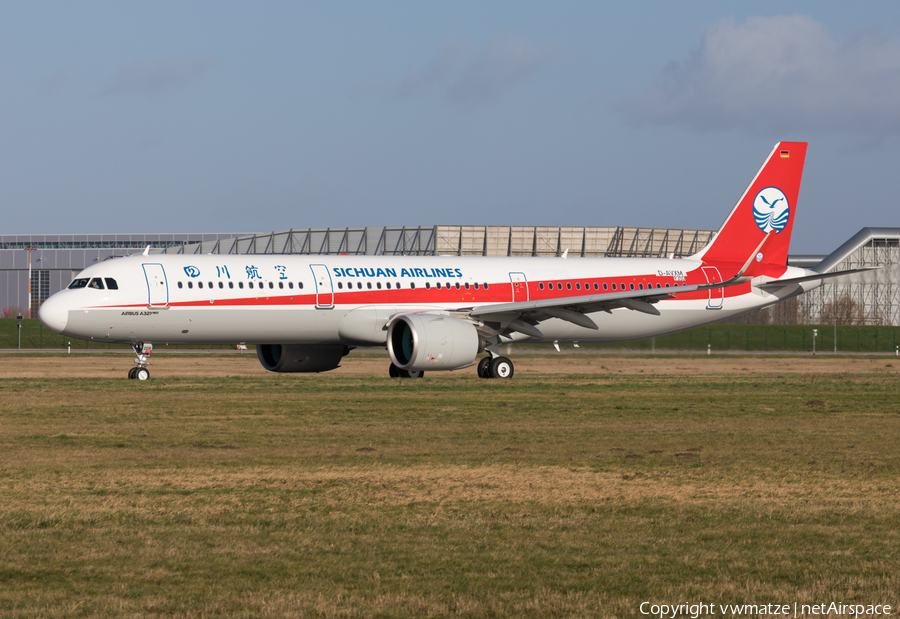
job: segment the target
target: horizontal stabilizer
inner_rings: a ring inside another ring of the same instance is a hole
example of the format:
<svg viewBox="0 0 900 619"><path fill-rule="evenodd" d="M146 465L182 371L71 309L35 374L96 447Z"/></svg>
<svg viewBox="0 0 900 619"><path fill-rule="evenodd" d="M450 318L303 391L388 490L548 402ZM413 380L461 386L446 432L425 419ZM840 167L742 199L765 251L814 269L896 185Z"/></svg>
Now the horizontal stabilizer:
<svg viewBox="0 0 900 619"><path fill-rule="evenodd" d="M820 280L877 270L883 267L867 267L842 271L818 274L782 280L775 280L754 286L764 290L778 289L788 285L797 284L804 282Z"/></svg>

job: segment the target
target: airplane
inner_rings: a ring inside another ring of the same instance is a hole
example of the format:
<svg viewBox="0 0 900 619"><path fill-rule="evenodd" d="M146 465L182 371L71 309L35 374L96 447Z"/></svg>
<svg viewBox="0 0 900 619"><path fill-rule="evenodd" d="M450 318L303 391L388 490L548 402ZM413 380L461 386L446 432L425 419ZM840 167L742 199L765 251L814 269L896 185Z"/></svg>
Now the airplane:
<svg viewBox="0 0 900 619"><path fill-rule="evenodd" d="M127 377L147 381L153 344L255 344L260 363L268 371L283 373L327 371L338 367L343 357L354 347L387 347L390 377L419 378L427 371L450 371L474 366L480 378L512 378L515 364L498 351L506 343L609 342L660 336L712 323L785 300L822 285L824 279L867 269L825 274L786 265L807 146L803 141L777 143L709 245L686 258L610 258L514 257L303 255L149 255L149 247L141 254L106 260L82 270L67 288L52 295L39 307L39 318L46 327L63 335L94 341L132 344L137 358Z"/></svg>

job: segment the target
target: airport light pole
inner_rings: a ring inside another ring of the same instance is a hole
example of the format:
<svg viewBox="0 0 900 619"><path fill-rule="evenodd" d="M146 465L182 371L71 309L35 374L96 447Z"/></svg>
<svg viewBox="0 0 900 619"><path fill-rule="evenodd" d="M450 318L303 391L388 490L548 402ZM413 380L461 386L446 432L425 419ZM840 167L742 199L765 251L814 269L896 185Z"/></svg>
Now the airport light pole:
<svg viewBox="0 0 900 619"><path fill-rule="evenodd" d="M20 314L16 314L18 339L17 348L18 353L21 353L21 331L22 325L23 315L19 313Z"/></svg>
<svg viewBox="0 0 900 619"><path fill-rule="evenodd" d="M28 296L29 300L28 311L28 318L31 319L32 306L33 302L32 297L32 252L37 248L30 246L25 249L28 251Z"/></svg>
<svg viewBox="0 0 900 619"><path fill-rule="evenodd" d="M816 353L816 338L818 331L817 329L813 329L813 347L812 354L815 355Z"/></svg>

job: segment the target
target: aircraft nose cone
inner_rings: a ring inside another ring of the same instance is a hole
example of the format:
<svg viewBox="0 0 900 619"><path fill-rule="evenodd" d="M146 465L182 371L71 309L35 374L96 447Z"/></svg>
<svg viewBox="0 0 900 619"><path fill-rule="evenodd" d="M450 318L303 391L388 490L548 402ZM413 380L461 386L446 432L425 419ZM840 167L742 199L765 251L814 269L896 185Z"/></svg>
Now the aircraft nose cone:
<svg viewBox="0 0 900 619"><path fill-rule="evenodd" d="M62 333L66 327L68 316L68 309L64 301L57 295L53 295L42 303L38 311L38 316L41 322L49 329L58 333Z"/></svg>

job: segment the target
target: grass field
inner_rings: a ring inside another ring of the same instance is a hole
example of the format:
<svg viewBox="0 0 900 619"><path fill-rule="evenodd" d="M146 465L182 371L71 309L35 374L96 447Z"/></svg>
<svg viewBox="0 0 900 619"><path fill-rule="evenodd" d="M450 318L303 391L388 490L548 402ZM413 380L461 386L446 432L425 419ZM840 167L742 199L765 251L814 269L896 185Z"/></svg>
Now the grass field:
<svg viewBox="0 0 900 619"><path fill-rule="evenodd" d="M386 379L381 361L349 360L335 373L309 376L266 375L253 357L173 355L156 358L148 384L123 379L130 360L118 355L0 356L0 615L12 617L125 616L306 616L639 617L639 603L859 603L900 605L900 375L894 358L651 358L599 356L517 358L517 376L510 381L478 380L468 371L403 381Z"/></svg>

